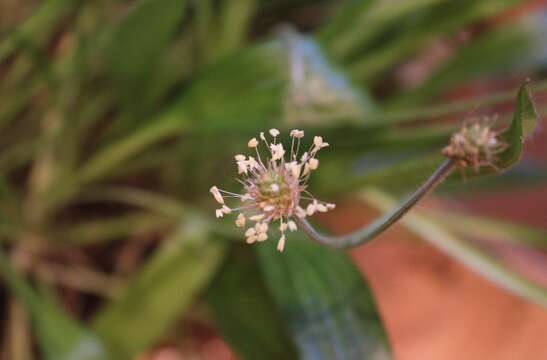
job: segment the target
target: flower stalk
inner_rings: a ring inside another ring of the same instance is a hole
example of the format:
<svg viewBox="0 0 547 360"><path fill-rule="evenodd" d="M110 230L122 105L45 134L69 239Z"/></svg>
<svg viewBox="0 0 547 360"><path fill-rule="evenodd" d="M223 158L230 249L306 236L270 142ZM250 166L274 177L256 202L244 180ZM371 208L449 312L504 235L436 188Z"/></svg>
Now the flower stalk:
<svg viewBox="0 0 547 360"><path fill-rule="evenodd" d="M360 229L346 235L336 236L331 236L325 235L319 232L305 219L298 218L295 220L299 227L312 239L324 245L336 248L348 248L358 246L366 243L372 240L389 228L402 217L421 199L430 192L449 176L456 165L455 160L447 159L434 172L420 187L392 211L379 218L370 224Z"/></svg>

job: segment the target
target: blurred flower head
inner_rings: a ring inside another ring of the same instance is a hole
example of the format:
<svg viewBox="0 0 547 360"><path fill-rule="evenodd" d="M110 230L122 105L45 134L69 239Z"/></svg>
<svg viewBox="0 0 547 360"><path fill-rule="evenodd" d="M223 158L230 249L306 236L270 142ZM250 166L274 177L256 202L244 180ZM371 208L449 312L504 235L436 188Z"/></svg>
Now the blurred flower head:
<svg viewBox="0 0 547 360"><path fill-rule="evenodd" d="M492 129L492 125L496 118L485 117L481 120L471 122L465 125L457 132L452 135L450 142L442 151L444 156L455 161L460 170L470 166L477 172L481 166L488 166L492 167L496 170L498 170L494 164L497 158L497 155L507 148L507 144L498 139L499 132Z"/></svg>
<svg viewBox="0 0 547 360"><path fill-rule="evenodd" d="M295 231L298 225L292 220L295 216L302 218L312 215L316 212L325 212L334 209L335 205L317 200L307 189L307 182L312 171L317 170L320 161L316 158L318 151L330 145L319 136L315 136L313 142L306 151L300 154L301 146L301 140L304 136L304 130L294 130L290 131L291 143L290 152L287 159L285 147L277 141L280 133L277 129L270 129L267 137L262 131L258 138L253 138L248 141L248 147L254 150L256 157L239 154L235 156L238 173L241 177L238 181L242 184L243 190L242 194L221 190L214 186L210 190L216 201L223 206L216 210L217 219L233 212L239 212L235 221L236 226L246 229L244 233L248 244L268 240L268 234L275 230L271 225L274 221L278 224L279 236L277 250L283 251L285 244L285 234L287 230ZM242 203L235 207L230 207L225 204L225 198L236 198ZM261 143L267 148L267 157L262 158L260 148Z"/></svg>

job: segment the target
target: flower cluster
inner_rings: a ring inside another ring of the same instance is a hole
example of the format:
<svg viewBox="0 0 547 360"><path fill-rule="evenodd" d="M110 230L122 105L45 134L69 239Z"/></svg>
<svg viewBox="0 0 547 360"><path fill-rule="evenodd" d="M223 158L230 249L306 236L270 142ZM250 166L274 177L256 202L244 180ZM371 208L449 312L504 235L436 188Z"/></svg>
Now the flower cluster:
<svg viewBox="0 0 547 360"><path fill-rule="evenodd" d="M495 164L497 154L501 153L507 148L507 144L498 139L499 133L491 128L493 120L489 118L485 118L484 120L465 125L456 133L452 135L450 142L442 151L444 156L455 161L457 166L462 170L471 165L477 173L481 166L490 166L497 170Z"/></svg>
<svg viewBox="0 0 547 360"><path fill-rule="evenodd" d="M294 130L290 131L291 147L288 159L285 158L286 151L282 144L276 141L280 133L277 129L269 129L272 141L268 140L262 131L258 138L249 139L248 147L255 150L256 157L239 154L235 156L238 173L242 178L238 180L243 185L243 194L238 194L221 190L214 185L210 190L216 201L223 206L215 211L217 219L233 212L239 212L235 221L236 226L243 228L247 226L245 233L246 241L250 244L266 240L273 221L278 222L280 235L277 246L278 251L283 251L285 244L285 234L287 230L295 231L298 225L292 220L295 216L302 218L312 215L316 212L325 212L334 209L335 205L317 200L307 191L307 182L312 171L317 170L320 161L316 158L318 151L330 145L319 136L315 136L313 142L307 151L300 156L301 140L304 136L304 130ZM242 205L231 208L225 204L225 198L238 198ZM268 150L268 157L263 160L260 154L259 146L262 141ZM252 226L248 226L248 222L253 222Z"/></svg>

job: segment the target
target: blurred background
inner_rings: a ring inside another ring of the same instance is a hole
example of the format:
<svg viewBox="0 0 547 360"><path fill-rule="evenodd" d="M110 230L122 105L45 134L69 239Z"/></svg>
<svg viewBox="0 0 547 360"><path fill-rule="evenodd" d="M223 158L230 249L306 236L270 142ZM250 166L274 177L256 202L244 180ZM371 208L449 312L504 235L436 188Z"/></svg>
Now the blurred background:
<svg viewBox="0 0 547 360"><path fill-rule="evenodd" d="M422 182L442 160L440 150L464 120L496 115L498 126L507 126L519 108L517 89L525 81L541 119L547 105L547 3L535 0L0 0L0 358L10 360L51 359L134 359L143 360L210 359L547 359L547 131L541 121L525 144L523 159L507 172L489 176L453 176L399 223L373 242L350 251L336 251L313 244L300 233L290 234L284 254L276 253L274 240L249 247L231 219L214 220L215 203L207 190L213 185L237 192L233 155L245 151L248 138L275 126L286 136L291 128L305 129L308 140L319 134L330 144L309 184L315 196L338 204L336 211L319 217L316 224L334 233L344 233L369 222Z"/></svg>

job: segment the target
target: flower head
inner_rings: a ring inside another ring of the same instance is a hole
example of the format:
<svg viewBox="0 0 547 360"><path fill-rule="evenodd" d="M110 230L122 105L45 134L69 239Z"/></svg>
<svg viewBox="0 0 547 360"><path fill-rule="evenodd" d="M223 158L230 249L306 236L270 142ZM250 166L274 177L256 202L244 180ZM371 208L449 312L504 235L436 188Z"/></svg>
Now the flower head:
<svg viewBox="0 0 547 360"><path fill-rule="evenodd" d="M263 160L260 153L258 139L252 138L248 143L248 148L255 148L256 158L239 154L235 156L238 173L243 177L239 180L243 187L242 194L225 191L213 186L210 190L215 199L222 207L216 210L216 216L221 217L232 212L239 212L235 222L237 227L244 227L249 221L254 223L245 230L246 241L250 244L267 240L269 232L278 230L280 234L277 247L278 251L283 251L286 239L285 234L287 230L296 232L297 226L293 220L295 216L302 218L312 215L316 212L324 212L334 209L335 205L317 200L307 189L307 182L312 172L318 168L319 162L316 157L319 150L329 145L320 137L315 137L313 143L307 151L300 155L301 140L304 136L304 130L294 130L290 131L291 143L290 153L288 159L282 143L276 142L280 132L276 129L270 129L268 133L272 136L273 140L269 142L264 133L260 133L259 137L268 151L268 157ZM224 197L238 198L242 205L231 208L225 204ZM272 222L279 223L277 227L271 226Z"/></svg>
<svg viewBox="0 0 547 360"><path fill-rule="evenodd" d="M499 132L495 131L491 127L493 120L485 117L483 121L478 121L465 125L456 133L452 135L450 142L442 151L444 156L455 161L457 166L462 170L471 165L476 173L481 166L490 166L497 170L495 163L498 154L502 152L507 148L507 144L498 139Z"/></svg>

